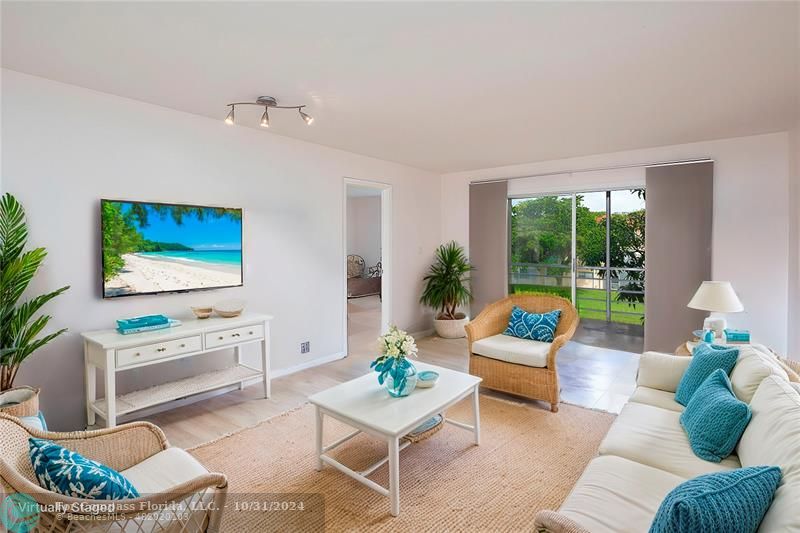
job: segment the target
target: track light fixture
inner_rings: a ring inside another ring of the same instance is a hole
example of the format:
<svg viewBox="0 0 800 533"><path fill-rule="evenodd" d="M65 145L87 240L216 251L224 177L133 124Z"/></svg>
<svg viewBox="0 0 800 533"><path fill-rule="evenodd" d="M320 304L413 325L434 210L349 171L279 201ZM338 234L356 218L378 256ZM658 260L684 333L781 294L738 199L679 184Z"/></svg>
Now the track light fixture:
<svg viewBox="0 0 800 533"><path fill-rule="evenodd" d="M314 119L314 118L306 113L301 109L297 109L300 115L307 125L311 125L313 123Z"/></svg>
<svg viewBox="0 0 800 533"><path fill-rule="evenodd" d="M269 96L262 96L257 98L255 102L237 102L226 104L231 109L225 119L225 123L229 125L235 124L235 107L244 105L249 106L261 106L265 109L260 121L260 126L266 128L270 128L269 108L282 109L296 109L306 124L309 125L314 121L313 117L303 111L305 105L293 106L286 106L278 105L276 98Z"/></svg>

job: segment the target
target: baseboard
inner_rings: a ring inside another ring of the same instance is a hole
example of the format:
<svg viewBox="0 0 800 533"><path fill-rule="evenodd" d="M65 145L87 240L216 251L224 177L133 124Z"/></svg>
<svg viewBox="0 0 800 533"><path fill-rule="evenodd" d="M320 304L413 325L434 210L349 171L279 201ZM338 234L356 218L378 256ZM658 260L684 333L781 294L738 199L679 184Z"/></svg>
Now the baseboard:
<svg viewBox="0 0 800 533"><path fill-rule="evenodd" d="M273 379L295 373L307 369L332 362L346 357L345 352L339 352L327 356L315 359L289 367L277 370L271 372L271 378Z"/></svg>

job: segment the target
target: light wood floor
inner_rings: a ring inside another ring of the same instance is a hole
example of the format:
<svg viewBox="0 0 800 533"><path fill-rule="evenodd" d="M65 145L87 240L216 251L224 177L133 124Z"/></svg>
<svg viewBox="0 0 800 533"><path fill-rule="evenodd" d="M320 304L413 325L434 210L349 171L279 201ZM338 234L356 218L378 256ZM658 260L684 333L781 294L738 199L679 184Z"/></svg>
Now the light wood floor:
<svg viewBox="0 0 800 533"><path fill-rule="evenodd" d="M348 305L349 331L349 354L347 358L272 380L272 397L268 399L261 398L262 388L256 385L144 418L162 427L173 446L188 448L257 424L262 421L304 404L308 396L337 384L362 375L369 371L369 363L376 355L375 349L380 320L379 302L377 296L351 300ZM562 389L561 399L565 402L618 413L634 389L638 355L609 349L591 347L570 341L559 353L558 365ZM418 339L419 360L454 369L467 370L466 339L449 340L432 336ZM504 396L499 393L486 391L488 395ZM548 404L540 403L542 409L549 409Z"/></svg>

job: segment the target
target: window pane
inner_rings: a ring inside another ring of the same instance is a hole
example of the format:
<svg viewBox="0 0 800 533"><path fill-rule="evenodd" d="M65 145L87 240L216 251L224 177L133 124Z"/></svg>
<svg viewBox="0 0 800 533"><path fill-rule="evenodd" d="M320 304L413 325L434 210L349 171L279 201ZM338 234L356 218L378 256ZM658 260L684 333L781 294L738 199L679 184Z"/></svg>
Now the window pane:
<svg viewBox="0 0 800 533"><path fill-rule="evenodd" d="M581 317L602 320L606 320L606 272L602 269L606 264L606 191L583 193L576 195L576 259L577 263L576 278L576 305Z"/></svg>
<svg viewBox="0 0 800 533"><path fill-rule="evenodd" d="M546 196L537 198L515 199L511 201L510 248L511 261L509 277L510 283L510 293L531 292L543 292L556 294L571 299L572 211L572 196Z"/></svg>
<svg viewBox="0 0 800 533"><path fill-rule="evenodd" d="M611 191L611 235L610 244L611 266L616 268L611 269L612 307L611 321L641 325L644 313L645 241L645 212L646 206L644 189Z"/></svg>

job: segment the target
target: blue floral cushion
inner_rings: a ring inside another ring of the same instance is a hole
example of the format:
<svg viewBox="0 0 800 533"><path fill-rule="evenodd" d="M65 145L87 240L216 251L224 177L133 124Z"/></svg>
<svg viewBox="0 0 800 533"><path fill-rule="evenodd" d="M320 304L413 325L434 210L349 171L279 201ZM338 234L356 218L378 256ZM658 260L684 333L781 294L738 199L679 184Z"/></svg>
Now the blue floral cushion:
<svg viewBox="0 0 800 533"><path fill-rule="evenodd" d="M29 438L29 455L39 484L49 491L78 498L91 499L122 499L139 497L139 493L125 477L111 468L73 452L48 440Z"/></svg>
<svg viewBox="0 0 800 533"><path fill-rule="evenodd" d="M693 349L693 357L676 390L675 401L682 405L687 406L691 397L709 375L718 369L723 369L728 376L738 360L739 348L701 343Z"/></svg>
<svg viewBox="0 0 800 533"><path fill-rule="evenodd" d="M724 370L718 368L702 384L693 395L686 408L680 417L680 422L686 432L695 455L705 460L718 463L732 453L752 417L752 412L748 405L735 397L730 381Z"/></svg>
<svg viewBox="0 0 800 533"><path fill-rule="evenodd" d="M754 466L728 471L704 475L685 481L672 490L665 498L659 507L649 531L651 533L755 533L771 504L775 492L781 480L781 469L776 466Z"/></svg>
<svg viewBox="0 0 800 533"><path fill-rule="evenodd" d="M560 318L561 310L556 310L546 313L541 314L537 313L529 313L518 307L514 306L512 310L508 326L503 334L519 338L544 342L553 342L555 336L555 332Z"/></svg>

